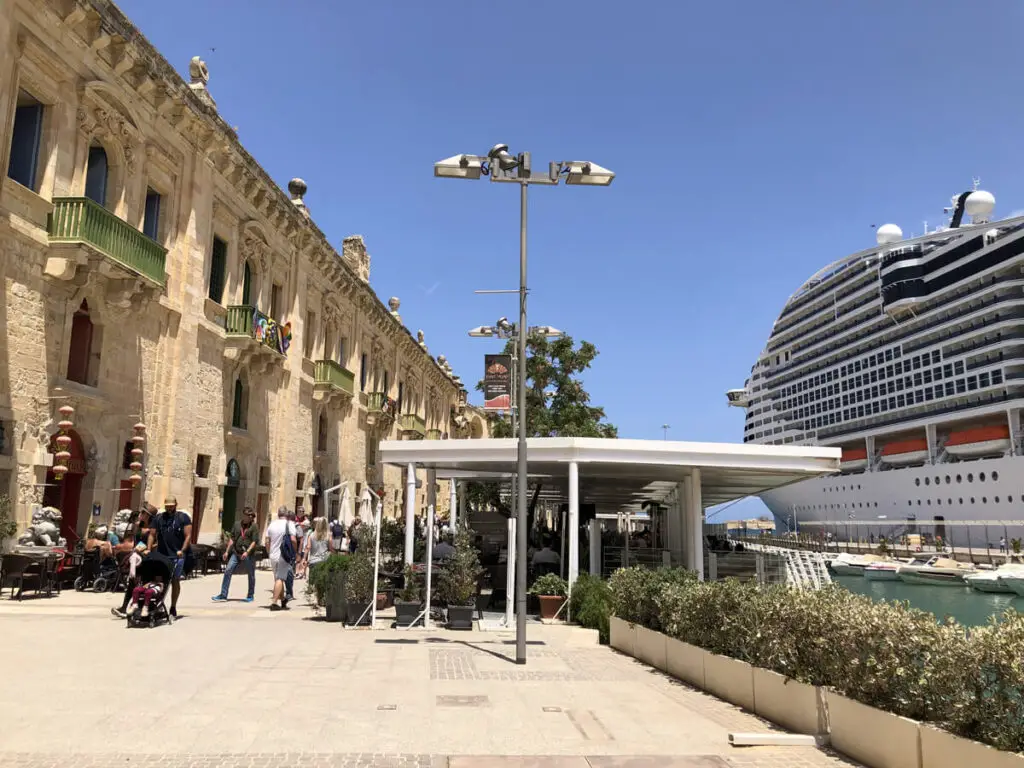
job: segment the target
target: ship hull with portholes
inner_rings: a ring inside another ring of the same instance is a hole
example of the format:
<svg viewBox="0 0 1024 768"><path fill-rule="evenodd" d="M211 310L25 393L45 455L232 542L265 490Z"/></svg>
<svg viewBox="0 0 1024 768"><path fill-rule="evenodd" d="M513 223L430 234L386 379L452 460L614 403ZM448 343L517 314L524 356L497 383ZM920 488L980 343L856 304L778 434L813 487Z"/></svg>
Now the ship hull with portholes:
<svg viewBox="0 0 1024 768"><path fill-rule="evenodd" d="M866 472L852 472L799 482L761 495L782 530L796 530L811 535L828 532L836 539L900 536L907 533L931 534L956 547L997 548L1000 539L1024 538L1024 479L1024 456L1005 456Z"/></svg>

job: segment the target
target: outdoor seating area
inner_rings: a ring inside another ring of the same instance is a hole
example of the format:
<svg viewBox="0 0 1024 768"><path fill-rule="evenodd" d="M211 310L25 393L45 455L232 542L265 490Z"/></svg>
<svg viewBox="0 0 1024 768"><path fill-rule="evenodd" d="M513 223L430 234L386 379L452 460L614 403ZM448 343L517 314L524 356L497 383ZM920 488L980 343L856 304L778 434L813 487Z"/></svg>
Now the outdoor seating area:
<svg viewBox="0 0 1024 768"><path fill-rule="evenodd" d="M3 555L0 559L0 598L4 589L10 589L10 599L22 600L27 590L37 596L51 597L60 593L61 584L58 576L63 557L60 553L49 552L34 555L16 553Z"/></svg>

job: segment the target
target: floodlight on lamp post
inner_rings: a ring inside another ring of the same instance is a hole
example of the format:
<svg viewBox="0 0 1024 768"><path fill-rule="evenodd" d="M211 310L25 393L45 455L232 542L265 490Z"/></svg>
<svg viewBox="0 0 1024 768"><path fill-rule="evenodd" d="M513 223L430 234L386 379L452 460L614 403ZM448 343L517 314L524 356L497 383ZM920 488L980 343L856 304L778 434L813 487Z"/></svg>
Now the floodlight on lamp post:
<svg viewBox="0 0 1024 768"><path fill-rule="evenodd" d="M530 152L511 155L506 144L497 144L484 156L461 154L434 163L434 175L441 178L478 179L482 176L489 176L492 182L518 183L520 187L520 299L519 328L528 330L527 319L527 191L530 184L557 185L562 175L569 185L609 186L614 179L613 171L587 161L572 161L550 162L547 175L532 173ZM518 338L518 352L521 362L518 373L518 398L520 409L518 423L517 482L516 617L516 662L523 665L526 660L526 602L527 490L526 383L525 365L527 333L519 333Z"/></svg>

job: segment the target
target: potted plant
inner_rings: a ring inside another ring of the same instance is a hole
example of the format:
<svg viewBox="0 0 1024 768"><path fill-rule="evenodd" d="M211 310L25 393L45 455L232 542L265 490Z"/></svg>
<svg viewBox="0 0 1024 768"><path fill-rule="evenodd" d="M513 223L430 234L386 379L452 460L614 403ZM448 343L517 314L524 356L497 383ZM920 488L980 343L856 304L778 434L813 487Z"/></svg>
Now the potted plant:
<svg viewBox="0 0 1024 768"><path fill-rule="evenodd" d="M550 573L539 576L528 591L538 597L540 608L540 618L545 619L554 619L566 600L567 592L567 582L556 574Z"/></svg>
<svg viewBox="0 0 1024 768"><path fill-rule="evenodd" d="M447 606L449 629L472 629L478 580L483 572L469 530L463 526L456 534L454 543L455 551L445 562L439 573L440 594Z"/></svg>
<svg viewBox="0 0 1024 768"><path fill-rule="evenodd" d="M422 610L422 582L420 574L416 572L412 565L406 565L404 571L404 580L403 585L394 604L396 612L396 627L408 627L413 626Z"/></svg>
<svg viewBox="0 0 1024 768"><path fill-rule="evenodd" d="M373 559L365 552L360 550L348 557L348 564L345 579L345 590L347 606L347 624L369 625L371 620L371 604L374 598L373 589L374 567Z"/></svg>
<svg viewBox="0 0 1024 768"><path fill-rule="evenodd" d="M333 553L322 561L311 566L307 577L306 594L316 610L324 607L327 621L332 622L346 621L347 615L346 577L351 557L347 554Z"/></svg>

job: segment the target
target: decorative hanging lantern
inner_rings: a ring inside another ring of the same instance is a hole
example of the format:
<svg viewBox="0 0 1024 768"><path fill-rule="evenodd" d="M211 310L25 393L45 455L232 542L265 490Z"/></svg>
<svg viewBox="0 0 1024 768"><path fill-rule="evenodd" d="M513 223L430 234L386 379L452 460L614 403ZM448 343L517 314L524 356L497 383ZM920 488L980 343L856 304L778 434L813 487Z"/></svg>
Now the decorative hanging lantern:
<svg viewBox="0 0 1024 768"><path fill-rule="evenodd" d="M144 454L144 450L146 425L140 421L135 424L133 428L135 433L132 438L133 447L131 453L133 459L129 466L133 473L129 478L133 487L137 486L142 480L140 473L144 467L142 461Z"/></svg>
<svg viewBox="0 0 1024 768"><path fill-rule="evenodd" d="M69 470L67 465L71 457L68 449L72 443L72 439L68 433L74 426L72 419L75 411L71 405L64 405L58 409L61 419L58 424L60 432L54 440L58 448L54 455L55 462L52 468L53 475L57 481L61 481Z"/></svg>

